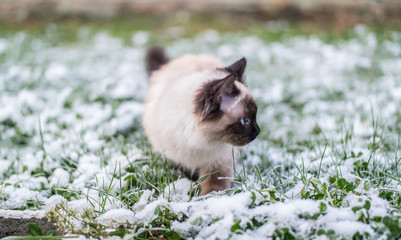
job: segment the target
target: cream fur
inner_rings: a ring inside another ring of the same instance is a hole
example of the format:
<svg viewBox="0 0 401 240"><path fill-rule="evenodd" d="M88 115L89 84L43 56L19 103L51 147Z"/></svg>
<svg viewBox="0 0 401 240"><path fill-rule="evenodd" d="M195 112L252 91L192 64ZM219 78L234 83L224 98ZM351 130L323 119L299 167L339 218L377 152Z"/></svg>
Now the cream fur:
<svg viewBox="0 0 401 240"><path fill-rule="evenodd" d="M202 128L198 125L199 121L199 117L194 114L194 105L193 103L196 92L206 82L215 79L220 79L226 75L223 72L215 69L225 67L221 61L212 57L204 55L186 55L170 62L163 66L160 70L156 71L151 75L149 85L146 101L146 106L143 118L143 124L146 134L154 149L164 155L170 160L176 163L181 164L190 169L203 168L213 168L216 166L232 165L233 157L233 146L222 142L214 142L202 133ZM243 84L240 88L248 90Z"/></svg>

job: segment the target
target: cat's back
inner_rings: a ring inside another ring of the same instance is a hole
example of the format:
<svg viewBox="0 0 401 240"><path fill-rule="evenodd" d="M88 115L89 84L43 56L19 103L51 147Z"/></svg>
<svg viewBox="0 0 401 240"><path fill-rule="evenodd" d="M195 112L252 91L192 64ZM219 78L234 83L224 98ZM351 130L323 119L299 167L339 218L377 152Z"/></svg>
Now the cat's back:
<svg viewBox="0 0 401 240"><path fill-rule="evenodd" d="M164 65L158 70L152 73L149 80L150 85L149 88L152 88L158 85L162 86L163 90L175 82L194 74L203 72L208 71L212 71L219 67L223 67L224 65L220 60L211 56L202 54L200 55L188 54L173 60Z"/></svg>
<svg viewBox="0 0 401 240"><path fill-rule="evenodd" d="M164 65L158 70L151 75L150 80L147 97L147 110L154 115L158 115L162 118L168 119L172 117L171 114L178 115L176 111L180 110L180 114L186 114L186 118L190 118L194 109L193 102L196 91L206 82L213 79L217 68L224 66L220 60L208 55L194 55L185 55L179 58L173 60Z"/></svg>
<svg viewBox="0 0 401 240"><path fill-rule="evenodd" d="M185 55L179 58L172 60L163 66L158 70L154 71L150 77L150 79L146 101L147 105L145 115L145 119L147 115L158 116L159 119L170 120L178 115L185 115L187 119L191 117L194 108L193 103L193 99L197 90L203 85L203 83L213 79L214 72L216 72L216 68L223 66L222 62L218 59L207 55L194 55Z"/></svg>

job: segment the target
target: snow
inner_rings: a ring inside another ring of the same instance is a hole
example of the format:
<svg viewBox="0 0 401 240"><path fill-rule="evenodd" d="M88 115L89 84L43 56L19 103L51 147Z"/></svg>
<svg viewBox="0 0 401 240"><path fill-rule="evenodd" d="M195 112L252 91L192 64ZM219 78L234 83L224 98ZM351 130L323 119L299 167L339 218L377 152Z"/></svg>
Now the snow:
<svg viewBox="0 0 401 240"><path fill-rule="evenodd" d="M83 215L85 210L92 209L92 208L87 199L78 199L80 200L75 200L68 202L68 207L73 210L82 215L82 213Z"/></svg>
<svg viewBox="0 0 401 240"><path fill-rule="evenodd" d="M140 31L136 33L132 36L132 40L133 44L141 46L145 45L149 40L149 36L150 37L148 32L147 32Z"/></svg>
<svg viewBox="0 0 401 240"><path fill-rule="evenodd" d="M45 217L45 211L33 211L27 210L23 211L11 210L4 210L0 209L0 218L6 218L17 219L30 218L28 219L35 218L39 219Z"/></svg>
<svg viewBox="0 0 401 240"><path fill-rule="evenodd" d="M164 190L164 196L168 196L174 200L177 201L188 201L189 199L188 193L191 189L191 187L195 184L185 177L174 182L169 184Z"/></svg>
<svg viewBox="0 0 401 240"><path fill-rule="evenodd" d="M53 195L48 199L46 200L45 209L43 209L47 212L50 211L56 207L59 204L67 202L65 198L59 195Z"/></svg>
<svg viewBox="0 0 401 240"><path fill-rule="evenodd" d="M112 226L117 223L117 224L134 223L135 219L135 215L131 210L125 209L112 209L114 210L110 210L103 214L98 217L97 220L99 223L108 226Z"/></svg>
<svg viewBox="0 0 401 240"><path fill-rule="evenodd" d="M53 173L53 175L50 180L50 184L52 185L61 186L67 186L69 183L70 174L65 170L61 168L57 168Z"/></svg>
<svg viewBox="0 0 401 240"><path fill-rule="evenodd" d="M383 199L378 197L374 189L373 191L370 195L370 197L362 196L364 195L360 196L354 194L350 194L345 197L343 205L355 207L356 206L362 206L368 201L370 204L370 208L368 211L371 217L383 217L387 214L390 209L390 206L388 202Z"/></svg>
<svg viewBox="0 0 401 240"><path fill-rule="evenodd" d="M337 233L343 236L344 237L352 237L356 232L363 233L368 233L371 235L373 234L373 230L369 225L359 222L355 221L351 221L344 220L336 222L331 222L326 225L328 229L334 230Z"/></svg>
<svg viewBox="0 0 401 240"><path fill-rule="evenodd" d="M131 45L125 46L122 41L103 32L89 38L88 30L80 30L78 42L65 46L53 45L22 32L8 38L0 38L0 51L8 60L0 63L0 208L11 209L26 208L29 201L46 202L44 209L49 212L58 204L68 202L60 195L51 196L51 189L63 189L68 193L78 192L67 206L81 213L86 210L106 211L96 218L98 222L111 228L118 224L150 223L158 217L157 209L167 208L184 219L172 221L172 229L186 237L198 239L215 238L253 239L271 237L278 228L293 227L302 238L319 228L329 229L346 238L351 238L356 233L375 235L373 227L357 220L361 213L351 210L356 206L363 207L366 201L370 202L369 216L383 217L391 210L390 203L379 197L380 189L373 187L365 190L365 180L355 174L355 161L371 159L381 167L390 169L395 153L378 151L373 155L368 147L374 130L372 119L378 118L382 136L377 136L376 141L393 146L398 140L401 93L400 77L401 49L399 44L400 34L396 33L384 41L379 41L377 36L362 26L358 26L350 39L329 44L316 36L290 37L282 41L267 42L255 36L223 34L210 29L190 39L176 39L167 50L173 57L189 52L216 54L228 63L244 55L248 60L247 79L259 107L258 120L265 135L244 148L244 158L236 165L240 169L250 170L245 180L226 193L212 194L203 198L190 198L188 193L195 183L183 178L167 185L157 197L155 190L133 189L125 194L141 193L139 200L129 209L116 197L110 197L103 207L100 191L110 189L110 196L118 195L125 183L114 176L121 174L122 179L130 175L124 170L138 161L147 160L143 144L140 122L146 85L146 74L142 63L145 47L153 35L149 32L135 32L131 38ZM301 199L302 192L312 188L308 181L313 179L321 169L320 182L327 184L330 176L337 176L351 183L360 182L356 189L345 197L342 206L334 207L326 200ZM261 226L245 230L239 236L231 232L231 228L237 221L244 230L252 219L264 221ZM274 22L266 25L270 31L288 27L286 23ZM400 192L399 182L391 180L385 187ZM342 160L342 153L350 155L351 151L362 156ZM276 195L282 198L278 201L269 197L268 190L277 190ZM170 29L170 35L180 35L182 29ZM367 74L377 68L380 73L372 77ZM262 181L256 175L256 167L262 171ZM327 205L327 211L320 213L321 204ZM149 171L150 165L141 166L142 171ZM18 57L25 46L24 59ZM342 141L347 134L351 136L348 142ZM327 239L324 235L315 239ZM319 214L315 219L307 218Z"/></svg>

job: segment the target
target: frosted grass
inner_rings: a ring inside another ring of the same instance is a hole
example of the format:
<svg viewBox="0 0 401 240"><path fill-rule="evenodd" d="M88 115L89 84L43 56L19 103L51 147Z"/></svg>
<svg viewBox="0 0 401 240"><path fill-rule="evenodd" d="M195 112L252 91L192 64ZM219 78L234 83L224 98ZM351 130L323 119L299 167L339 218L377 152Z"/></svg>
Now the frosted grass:
<svg viewBox="0 0 401 240"><path fill-rule="evenodd" d="M213 194L202 200L192 194L195 185L166 168L161 156L154 155L144 138L140 123L147 78L143 67L143 58L148 41L154 36L147 32L134 32L128 45L104 32L93 34L87 29L81 29L77 34L77 41L68 44L54 42L57 28L51 28L40 38L21 32L0 39L0 209L43 209L46 201L48 210L57 209L68 217L78 208L76 228L83 229L80 233L97 237L116 232L127 237L153 232L129 227L123 231L117 226L124 224L156 229L170 238L224 239L271 238L358 238L376 239L382 236L395 239L401 231L391 221L400 221L400 163L401 95L401 33L394 32L385 36L378 35L359 25L350 34L350 38L325 41L317 36L293 36L279 42L239 33L219 33L209 30L190 38L171 41L166 45L169 56L176 57L189 52L215 54L229 64L244 55L248 60L246 79L259 106L258 119L262 129L261 136L243 150L241 160L237 163L233 187L225 192ZM97 234L86 229L85 220L103 225L107 231ZM84 210L92 212L90 218L81 215ZM176 233L167 236L166 231Z"/></svg>

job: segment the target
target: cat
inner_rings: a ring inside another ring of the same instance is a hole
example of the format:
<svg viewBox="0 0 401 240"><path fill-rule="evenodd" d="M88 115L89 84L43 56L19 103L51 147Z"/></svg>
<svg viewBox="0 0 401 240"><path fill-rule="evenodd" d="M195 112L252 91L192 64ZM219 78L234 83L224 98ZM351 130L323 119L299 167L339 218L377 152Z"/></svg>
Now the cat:
<svg viewBox="0 0 401 240"><path fill-rule="evenodd" d="M219 191L229 188L233 174L233 162L238 154L238 147L244 146L252 141L259 135L260 129L256 121L257 107L244 80L244 73L247 62L245 57L226 67L219 59L206 55L186 55L170 61L163 48L155 46L150 48L146 55L146 67L149 77L149 84L146 99L146 104L142 122L146 134L154 150L164 155L174 167L181 169L188 178L195 180L206 177L200 184L200 195L205 195L213 191Z"/></svg>

